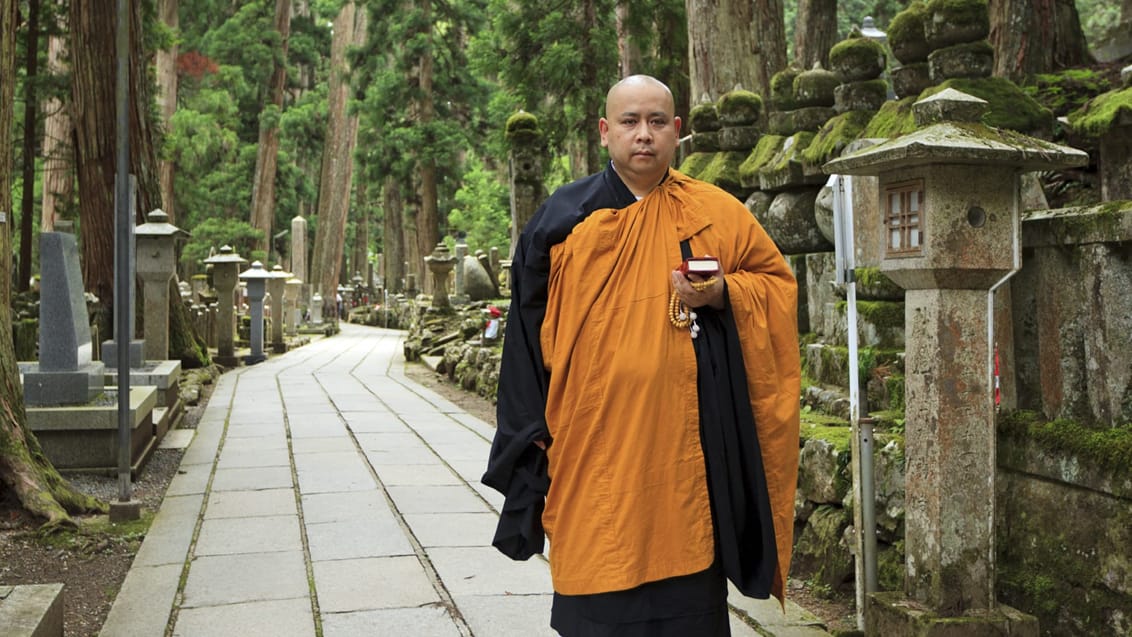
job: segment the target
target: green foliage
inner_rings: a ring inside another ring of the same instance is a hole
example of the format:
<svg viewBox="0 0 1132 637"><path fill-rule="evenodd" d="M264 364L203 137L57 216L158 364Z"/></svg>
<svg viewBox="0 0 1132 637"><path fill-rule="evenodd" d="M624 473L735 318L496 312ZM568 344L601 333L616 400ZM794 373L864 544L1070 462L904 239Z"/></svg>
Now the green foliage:
<svg viewBox="0 0 1132 637"><path fill-rule="evenodd" d="M198 264L197 271L203 268L203 262L209 255L212 248L217 250L224 245L232 247L234 252L251 262L257 260L263 262L267 256L263 252L252 249L256 243L263 238L263 231L254 228L245 220L224 219L215 217L206 219L192 227L192 237L183 248L181 259L184 264Z"/></svg>
<svg viewBox="0 0 1132 637"><path fill-rule="evenodd" d="M510 208L508 187L496 172L488 170L478 156L470 155L464 165L468 168L463 176L463 185L455 193L454 200L456 205L448 214L449 229L465 232L470 254L479 249L487 250L497 246L502 254L508 254L510 250Z"/></svg>

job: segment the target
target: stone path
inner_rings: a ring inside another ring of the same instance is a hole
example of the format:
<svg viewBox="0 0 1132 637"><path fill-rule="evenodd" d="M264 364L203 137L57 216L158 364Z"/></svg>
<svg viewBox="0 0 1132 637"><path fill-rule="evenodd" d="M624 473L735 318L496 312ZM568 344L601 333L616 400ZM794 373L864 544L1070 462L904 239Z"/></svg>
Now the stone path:
<svg viewBox="0 0 1132 637"><path fill-rule="evenodd" d="M514 563L489 546L502 497L480 484L494 428L402 375L401 332L346 325L340 334L222 375L161 507L103 627L101 637L323 636L532 637L555 634L549 627L551 585L547 563L541 557ZM733 636L809 637L826 634L813 616L791 604L784 615L777 603L748 600L733 593Z"/></svg>

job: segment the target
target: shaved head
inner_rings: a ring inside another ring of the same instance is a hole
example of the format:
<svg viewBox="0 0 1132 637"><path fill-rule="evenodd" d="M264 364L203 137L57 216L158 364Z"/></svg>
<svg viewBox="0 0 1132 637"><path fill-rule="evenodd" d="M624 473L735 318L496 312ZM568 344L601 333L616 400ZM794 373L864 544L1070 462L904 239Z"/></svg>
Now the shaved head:
<svg viewBox="0 0 1132 637"><path fill-rule="evenodd" d="M613 85L607 94L604 117L599 120L599 130L602 145L608 149L613 168L632 192L639 197L652 190L665 176L676 152L681 121L674 113L674 100L671 92L665 84L648 75L632 75Z"/></svg>
<svg viewBox="0 0 1132 637"><path fill-rule="evenodd" d="M610 106L617 102L618 97L622 92L648 88L661 90L667 96L668 112L671 116L675 109L674 100L671 92L667 85L653 77L648 75L639 74L626 77L612 86L607 93L605 109L607 118L611 117Z"/></svg>

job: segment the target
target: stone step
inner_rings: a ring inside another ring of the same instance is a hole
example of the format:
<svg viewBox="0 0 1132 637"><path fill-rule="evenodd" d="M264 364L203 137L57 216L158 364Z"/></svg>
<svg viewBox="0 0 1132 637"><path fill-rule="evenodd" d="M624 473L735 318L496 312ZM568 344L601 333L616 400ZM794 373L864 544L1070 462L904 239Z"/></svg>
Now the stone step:
<svg viewBox="0 0 1132 637"><path fill-rule="evenodd" d="M0 586L0 626L5 637L62 637L64 633L63 583L36 585Z"/></svg>

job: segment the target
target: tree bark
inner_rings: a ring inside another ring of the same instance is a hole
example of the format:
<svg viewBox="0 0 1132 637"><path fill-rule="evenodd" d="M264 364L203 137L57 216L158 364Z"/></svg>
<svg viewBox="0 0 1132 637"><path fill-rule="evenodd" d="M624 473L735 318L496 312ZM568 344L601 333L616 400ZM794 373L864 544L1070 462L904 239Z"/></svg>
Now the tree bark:
<svg viewBox="0 0 1132 637"><path fill-rule="evenodd" d="M385 288L391 293L400 293L404 291L404 278L405 244L403 222L403 208L399 184L396 178L390 175L384 178L383 189L383 233L384 237L383 250L383 280Z"/></svg>
<svg viewBox="0 0 1132 637"><path fill-rule="evenodd" d="M781 0L685 0L688 26L689 66L692 105L700 103L705 99L713 102L737 86L765 95L769 92L770 77L786 66L784 14Z"/></svg>
<svg viewBox="0 0 1132 637"><path fill-rule="evenodd" d="M633 74L633 70L637 67L636 63L639 58L639 53L633 46L627 23L630 11L630 3L626 0L618 0L615 10L619 61L619 77L623 78Z"/></svg>
<svg viewBox="0 0 1132 637"><path fill-rule="evenodd" d="M838 34L837 25L837 0L799 0L798 4L794 40L794 64L804 70L812 69L815 64L820 64L824 68L828 68L828 54L833 45L837 43Z"/></svg>
<svg viewBox="0 0 1132 637"><path fill-rule="evenodd" d="M26 62L23 154L23 181L20 224L21 236L17 290L23 293L29 289L31 276L33 215L34 215L36 144L38 125L38 100L35 88L38 74L38 55L40 4L39 0L28 0L28 11L26 47Z"/></svg>
<svg viewBox="0 0 1132 637"><path fill-rule="evenodd" d="M286 76L286 62L290 32L291 10L291 0L276 0L275 13L275 27L280 36L281 46L277 56L268 94L267 104L275 111L271 116L261 119L256 163L253 184L250 224L263 232L263 237L258 246L270 255L273 246L272 237L275 202L275 184L279 138L278 120L282 110Z"/></svg>
<svg viewBox="0 0 1132 637"><path fill-rule="evenodd" d="M340 277L351 188L358 117L347 112L347 103L349 94L348 65L345 55L348 46L361 44L360 36L365 36L366 12L357 12L355 2L351 0L344 5L334 23L330 65L331 73L328 95L328 119L321 174L316 236L310 274L324 300L324 316L337 317L337 307L334 301Z"/></svg>
<svg viewBox="0 0 1132 637"><path fill-rule="evenodd" d="M600 88L585 91L582 127L585 132L585 174L593 174L602 170L600 134L596 121L599 117L604 115L604 96ZM588 38L583 40L582 87L600 87L602 83L597 63L597 55L592 49L591 42ZM585 33L595 33L599 27L596 13L595 0L583 0L583 24Z"/></svg>
<svg viewBox="0 0 1132 637"><path fill-rule="evenodd" d="M995 51L994 75L1022 83L1031 75L1084 65L1091 61L1075 4L1070 0L990 0L988 7L990 22L990 33L988 39Z"/></svg>
<svg viewBox="0 0 1132 637"><path fill-rule="evenodd" d="M426 293L432 293L432 277L423 275L427 270L423 258L431 254L439 239L439 223L437 181L436 175L437 171L435 160L427 156L418 160L418 169L420 173L420 203L417 220L418 259L417 270L422 273L418 281L419 288ZM433 93L433 62L431 42L432 38L431 0L420 0L424 33L430 44L425 46L419 62L419 74L418 79L421 97L418 108L418 122L427 131L435 116L435 109ZM427 141L425 146L432 146Z"/></svg>
<svg viewBox="0 0 1132 637"><path fill-rule="evenodd" d="M44 528L49 529L64 525L75 526L68 513L93 512L106 512L106 504L75 491L67 484L43 454L38 442L26 425L26 413L12 338L11 285L12 244L8 218L0 222L0 327L6 336L0 337L0 487L11 491L27 511L46 520ZM17 0L0 0L0 77L15 78ZM13 143L14 103L14 82L0 82L0 149L10 149ZM10 193L12 184L12 154L0 151L0 192Z"/></svg>
<svg viewBox="0 0 1132 637"><path fill-rule="evenodd" d="M178 46L175 39L167 49L156 51L156 79L158 86L157 100L164 130L169 131L171 120L177 108L178 79L176 72L176 61L178 54ZM169 223L176 223L174 191L174 182L175 166L173 161L162 159L159 163L159 179L161 194L162 208L169 216ZM158 0L158 18L166 27L175 32L179 29L179 0Z"/></svg>
<svg viewBox="0 0 1132 637"><path fill-rule="evenodd" d="M82 267L85 289L98 297L106 308L112 307L114 274L114 197L116 128L106 123L116 121L115 81L116 71L115 31L115 11L109 11L99 0L72 0L70 11L73 56L72 87L75 119L76 161L79 185L81 229ZM152 96L145 66L141 34L141 1L130 0L130 91L129 118L130 170L137 180L137 209L135 222L143 221L145 213L157 207L160 195L151 127L148 117ZM106 312L98 327L98 334L112 335L110 312Z"/></svg>
<svg viewBox="0 0 1132 637"><path fill-rule="evenodd" d="M368 254L370 227L370 216L367 185L364 180L359 179L355 184L356 191L355 200L355 210L357 210L357 217L354 224L356 228L351 261L351 269L362 277L368 285Z"/></svg>
<svg viewBox="0 0 1132 637"><path fill-rule="evenodd" d="M53 231L56 220L73 215L74 173L73 147L71 142L73 129L68 106L61 100L53 97L44 103L43 178L43 190L41 212L41 231ZM47 65L47 72L53 75L65 73L65 42L62 37L52 35L49 39ZM70 209L70 215L65 214Z"/></svg>

